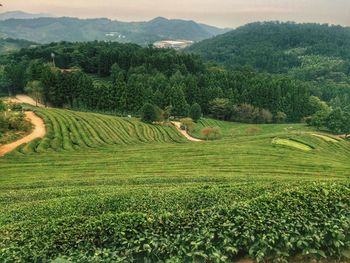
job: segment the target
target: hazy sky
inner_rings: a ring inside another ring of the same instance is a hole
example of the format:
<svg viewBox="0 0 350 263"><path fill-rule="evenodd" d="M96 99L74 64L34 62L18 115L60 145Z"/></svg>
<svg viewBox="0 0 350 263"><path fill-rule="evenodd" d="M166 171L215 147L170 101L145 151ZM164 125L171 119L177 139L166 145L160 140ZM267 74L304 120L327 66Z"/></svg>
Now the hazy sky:
<svg viewBox="0 0 350 263"><path fill-rule="evenodd" d="M106 17L123 21L142 21L151 19L158 16L163 16L169 18L177 18L193 20L223 27L235 27L249 22L258 21L275 20L303 22L316 22L338 24L350 26L350 0L0 0L4 7L0 8L1 12L16 10L22 10L27 12L42 13L48 13L60 16L73 16L85 18L90 17Z"/></svg>

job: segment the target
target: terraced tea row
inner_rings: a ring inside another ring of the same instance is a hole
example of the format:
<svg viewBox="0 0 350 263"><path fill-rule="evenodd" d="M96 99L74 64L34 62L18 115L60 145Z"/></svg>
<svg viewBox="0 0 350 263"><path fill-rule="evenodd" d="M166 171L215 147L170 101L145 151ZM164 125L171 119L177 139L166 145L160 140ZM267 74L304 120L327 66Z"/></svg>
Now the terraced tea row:
<svg viewBox="0 0 350 263"><path fill-rule="evenodd" d="M301 124L271 125L251 125L223 122L206 119L199 122L196 129L206 126L220 126L223 136L222 140L199 143L182 143L185 139L172 127L146 125L136 120L94 114L52 109L41 109L37 112L47 122L48 135L33 148L25 146L19 150L30 154L12 153L0 159L0 262L47 262L59 258L73 262L185 262L232 262L246 255L257 260L270 256L282 260L297 254L311 255L316 258L340 258L349 244L350 206L349 202L350 152L350 143L344 140L328 140L329 135L314 136L319 133ZM275 137L309 146L311 150L305 151L286 145L273 145ZM250 127L258 127L259 133L246 133Z"/></svg>
<svg viewBox="0 0 350 263"><path fill-rule="evenodd" d="M173 126L148 125L131 118L121 118L99 114L78 112L58 109L35 109L35 113L45 120L47 131L47 136L42 140L36 140L19 148L18 151L22 153L54 151L69 150L67 151L77 150L83 148L91 148L110 145L124 145L128 144L157 142L161 143L168 142L184 142L184 139Z"/></svg>

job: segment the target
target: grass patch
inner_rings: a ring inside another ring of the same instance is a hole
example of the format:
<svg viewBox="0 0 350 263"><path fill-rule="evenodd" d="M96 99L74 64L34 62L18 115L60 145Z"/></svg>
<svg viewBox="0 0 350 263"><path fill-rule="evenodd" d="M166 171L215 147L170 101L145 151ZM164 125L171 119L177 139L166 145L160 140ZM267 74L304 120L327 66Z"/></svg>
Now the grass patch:
<svg viewBox="0 0 350 263"><path fill-rule="evenodd" d="M312 149L311 147L307 145L300 142L298 142L294 140L288 139L274 138L272 142L273 144L286 146L298 149L304 151L311 151Z"/></svg>
<svg viewBox="0 0 350 263"><path fill-rule="evenodd" d="M313 133L312 135L321 139L327 142L337 143L338 141L338 140L332 137L325 135Z"/></svg>

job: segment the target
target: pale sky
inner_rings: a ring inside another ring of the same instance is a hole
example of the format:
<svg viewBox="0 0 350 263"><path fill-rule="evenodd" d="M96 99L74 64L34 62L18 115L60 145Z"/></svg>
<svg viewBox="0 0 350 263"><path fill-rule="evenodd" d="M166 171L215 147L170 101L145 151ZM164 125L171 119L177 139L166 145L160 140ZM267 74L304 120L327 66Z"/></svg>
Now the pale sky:
<svg viewBox="0 0 350 263"><path fill-rule="evenodd" d="M304 22L315 22L335 24L350 26L350 0L0 0L4 6L0 8L0 12L19 10L34 13L47 13L59 16L69 16L85 18L107 17L115 20L126 21L142 21L149 20L160 15L167 18L175 18L192 20L222 27L236 27L250 22L274 20Z"/></svg>

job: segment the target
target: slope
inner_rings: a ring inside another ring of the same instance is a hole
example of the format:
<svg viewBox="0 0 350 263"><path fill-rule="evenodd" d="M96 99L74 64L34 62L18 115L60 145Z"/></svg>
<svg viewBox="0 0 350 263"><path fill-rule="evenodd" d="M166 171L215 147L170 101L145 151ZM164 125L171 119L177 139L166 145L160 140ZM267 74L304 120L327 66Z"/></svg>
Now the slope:
<svg viewBox="0 0 350 263"><path fill-rule="evenodd" d="M249 24L227 33L201 42L193 45L187 50L199 54L208 60L224 64L232 68L246 66L261 72L266 72L274 74L283 74L306 83L309 87L310 93L318 97L336 107L346 107L350 102L350 28L346 27L315 24L302 24L270 22Z"/></svg>
<svg viewBox="0 0 350 263"><path fill-rule="evenodd" d="M157 18L147 22L127 22L115 21L104 18L92 19L82 19L67 17L54 18L43 17L34 19L11 19L0 22L0 34L4 37L19 38L42 43L46 43L64 41L69 41L73 42L78 41L106 40L122 42L133 42L139 44L148 44L159 40L170 39L184 39L198 41L226 32L228 30L212 27L207 27L192 21L178 20L171 20L163 18Z"/></svg>
<svg viewBox="0 0 350 263"><path fill-rule="evenodd" d="M21 149L0 159L0 261L18 262L47 261L59 258L73 262L137 261L164 261L168 259L180 261L206 260L228 262L247 255L260 260L267 255L277 258L303 253L317 257L321 255L329 257L340 255L347 244L349 233L349 161L350 143L342 140L332 142L312 135L314 132L299 124L290 129L288 125L258 125L260 134L246 133L247 125L203 119L199 126L221 126L223 131L223 140L198 143L176 143L183 138L173 127L163 127L146 125L134 120L96 114L54 109L38 109L37 113L44 118L49 131L47 137L35 145ZM313 147L310 152L272 143L273 138L296 139Z"/></svg>
<svg viewBox="0 0 350 263"><path fill-rule="evenodd" d="M44 119L48 129L46 138L31 143L0 159L0 262L45 262L60 258L74 262L104 262L113 261L156 262L160 261L181 262L232 262L245 255L260 261L273 259L287 261L290 257L301 254L317 258L340 258L349 248L350 232L349 163L350 143L319 133L301 124L271 125L251 125L223 122L207 119L201 120L195 133L208 126L221 127L223 134L223 140L198 143L178 143L184 140L174 128L145 125L136 120L96 114L54 109L38 109L36 113Z"/></svg>
<svg viewBox="0 0 350 263"><path fill-rule="evenodd" d="M259 22L246 25L222 35L201 42L193 45L188 50L197 53L209 60L212 60L232 66L243 66L248 65L262 71L266 71L272 73L285 73L291 68L302 65L301 55L335 57L344 60L350 61L350 28L345 27L314 24L303 24L270 22Z"/></svg>

